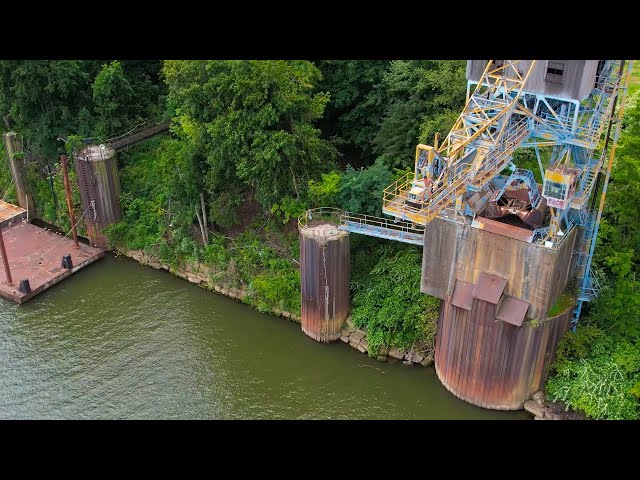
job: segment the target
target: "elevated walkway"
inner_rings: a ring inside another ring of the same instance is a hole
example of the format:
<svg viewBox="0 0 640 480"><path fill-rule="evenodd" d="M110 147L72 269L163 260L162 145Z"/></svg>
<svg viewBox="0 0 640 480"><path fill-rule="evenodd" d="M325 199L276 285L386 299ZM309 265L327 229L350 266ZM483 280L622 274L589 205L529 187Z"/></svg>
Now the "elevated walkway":
<svg viewBox="0 0 640 480"><path fill-rule="evenodd" d="M390 219L344 211L336 208L324 207L305 211L299 218L299 228L304 229L320 223L328 223L337 225L339 230L380 238L392 240L422 246L424 241L424 227L413 223L400 220L395 221Z"/></svg>
<svg viewBox="0 0 640 480"><path fill-rule="evenodd" d="M108 140L107 143L116 151L135 145L155 136L168 131L171 124L171 120L152 125L140 130L130 132L125 135Z"/></svg>

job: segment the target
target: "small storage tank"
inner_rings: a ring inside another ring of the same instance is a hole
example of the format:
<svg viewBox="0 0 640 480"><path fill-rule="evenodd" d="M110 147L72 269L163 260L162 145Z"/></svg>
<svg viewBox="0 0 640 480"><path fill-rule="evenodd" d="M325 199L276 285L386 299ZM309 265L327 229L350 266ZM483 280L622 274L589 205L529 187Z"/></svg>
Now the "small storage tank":
<svg viewBox="0 0 640 480"><path fill-rule="evenodd" d="M301 326L304 333L317 341L327 343L338 339L341 334L341 329L349 314L350 244L348 232L339 230L336 224L320 223L300 228L299 238L300 244L301 293Z"/></svg>
<svg viewBox="0 0 640 480"><path fill-rule="evenodd" d="M121 190L116 157L113 149L105 145L90 145L74 155L75 170L77 174L83 210L85 214L84 218L88 236L92 245L104 249L108 249L108 242L106 237L103 233L104 228L121 220L121 211L120 200Z"/></svg>

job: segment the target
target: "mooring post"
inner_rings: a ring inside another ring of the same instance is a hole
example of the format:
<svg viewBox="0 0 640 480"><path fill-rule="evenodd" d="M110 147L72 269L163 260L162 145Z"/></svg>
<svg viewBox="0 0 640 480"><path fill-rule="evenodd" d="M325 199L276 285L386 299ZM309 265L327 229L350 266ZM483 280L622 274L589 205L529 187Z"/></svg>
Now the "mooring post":
<svg viewBox="0 0 640 480"><path fill-rule="evenodd" d="M10 285L13 285L10 269L6 251L3 237L2 233L2 229L0 227L0 251L2 255L5 273L7 279L7 283Z"/></svg>
<svg viewBox="0 0 640 480"><path fill-rule="evenodd" d="M63 153L61 153L60 158L63 172L64 184L69 215L70 223L71 221L74 242L74 246L76 249L79 248L78 237L75 222L73 211L73 206L72 202L70 184L68 176L67 161L66 155Z"/></svg>

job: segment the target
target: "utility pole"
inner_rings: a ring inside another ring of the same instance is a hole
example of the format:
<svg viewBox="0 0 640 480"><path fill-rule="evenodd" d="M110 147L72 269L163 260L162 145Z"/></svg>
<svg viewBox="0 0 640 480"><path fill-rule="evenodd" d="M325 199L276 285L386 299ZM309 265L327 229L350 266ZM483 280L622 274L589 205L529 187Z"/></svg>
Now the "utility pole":
<svg viewBox="0 0 640 480"><path fill-rule="evenodd" d="M71 222L74 242L74 246L77 250L79 247L78 238L73 211L73 207L71 193L70 184L68 176L67 161L66 155L62 152L60 155L61 164L63 172L64 184L69 215L70 222Z"/></svg>

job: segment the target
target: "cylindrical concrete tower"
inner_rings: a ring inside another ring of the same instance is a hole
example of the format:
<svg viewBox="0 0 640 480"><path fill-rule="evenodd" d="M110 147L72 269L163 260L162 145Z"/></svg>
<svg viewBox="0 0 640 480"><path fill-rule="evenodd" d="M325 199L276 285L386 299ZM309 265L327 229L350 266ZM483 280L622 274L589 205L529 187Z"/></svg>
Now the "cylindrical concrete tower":
<svg viewBox="0 0 640 480"><path fill-rule="evenodd" d="M75 170L77 174L86 228L91 244L104 249L108 248L107 238L103 233L103 229L112 224L120 221L121 217L120 195L121 190L115 152L112 148L102 145L92 145L75 154Z"/></svg>
<svg viewBox="0 0 640 480"><path fill-rule="evenodd" d="M328 342L336 340L340 337L341 329L349 313L350 249L349 232L339 230L336 224L317 222L315 225L307 225L301 228L299 233L300 245L301 289L302 298L301 313L301 324L303 332L310 337L321 342Z"/></svg>

